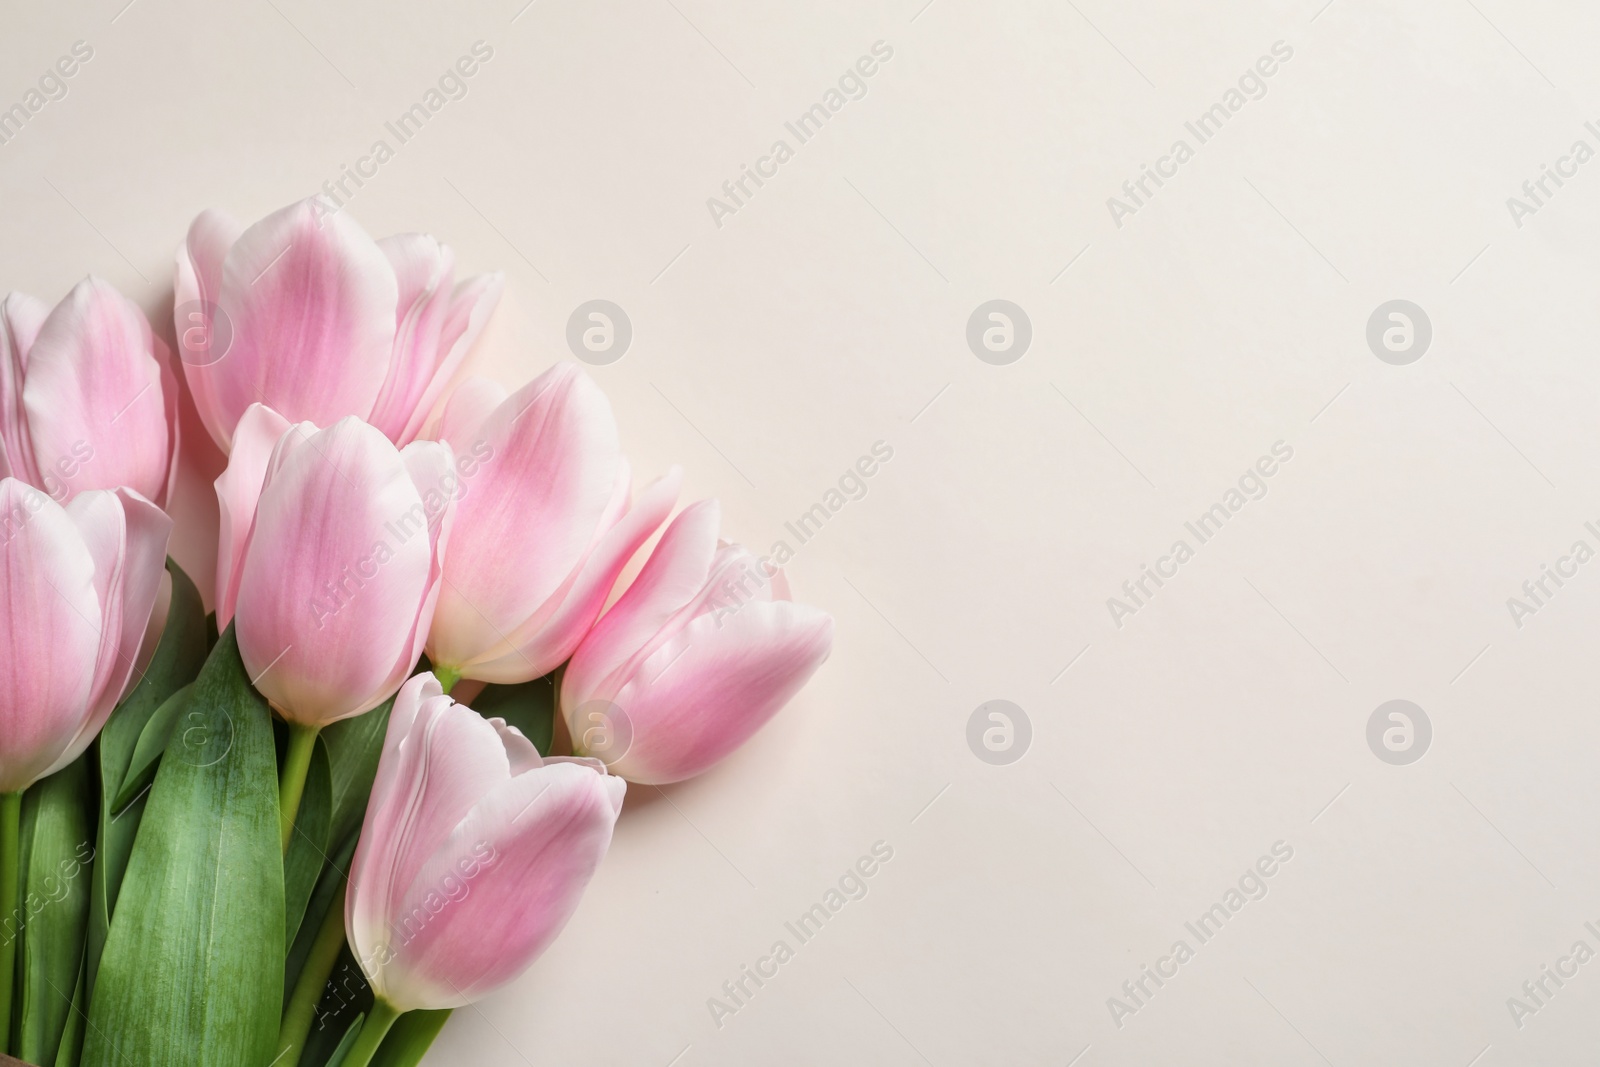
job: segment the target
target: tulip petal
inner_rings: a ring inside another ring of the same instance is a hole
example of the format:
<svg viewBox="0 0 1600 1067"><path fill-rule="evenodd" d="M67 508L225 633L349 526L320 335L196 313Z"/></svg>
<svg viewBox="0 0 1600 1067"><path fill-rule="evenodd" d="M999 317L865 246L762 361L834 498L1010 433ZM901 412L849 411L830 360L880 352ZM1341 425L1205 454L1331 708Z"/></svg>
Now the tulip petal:
<svg viewBox="0 0 1600 1067"><path fill-rule="evenodd" d="M447 317L440 332L437 367L398 440L404 442L416 437L443 394L464 364L467 356L497 305L503 289L503 275L497 272L473 277L457 285L452 296Z"/></svg>
<svg viewBox="0 0 1600 1067"><path fill-rule="evenodd" d="M611 768L612 772L644 784L665 784L698 775L739 747L791 699L826 658L832 645L833 619L817 608L780 601L751 603L723 618L703 613L657 650L613 698L632 726L632 745Z"/></svg>
<svg viewBox="0 0 1600 1067"><path fill-rule="evenodd" d="M621 456L616 427L604 395L588 376L569 364L559 364L517 392L491 415L482 432L492 451L475 472L460 502L430 647L438 650L439 662L456 666L473 661L500 643L571 578L592 545L613 502ZM518 560L517 567L504 566L506 559Z"/></svg>
<svg viewBox="0 0 1600 1067"><path fill-rule="evenodd" d="M399 1009L456 1007L480 998L521 974L564 927L607 850L626 786L621 780L573 763L550 763L493 788L427 860L390 912L390 931L397 956L383 994Z"/></svg>
<svg viewBox="0 0 1600 1067"><path fill-rule="evenodd" d="M95 583L101 607L99 659L96 663L94 688L85 718L45 774L53 773L77 758L98 733L132 683L146 629L161 586L167 549L173 522L161 509L129 489L92 491L78 495L66 508L96 563Z"/></svg>
<svg viewBox="0 0 1600 1067"><path fill-rule="evenodd" d="M292 431L280 443L261 494L238 581L235 621L241 655L257 688L288 720L318 726L368 710L390 694L384 688L407 648L410 628L395 625L399 619L414 623L427 590L434 552L429 537L398 538L389 525L421 512L422 502L403 459L378 430L352 417L296 443Z"/></svg>
<svg viewBox="0 0 1600 1067"><path fill-rule="evenodd" d="M606 531L581 565L572 582L509 638L510 652L471 664L471 677L494 683L511 684L543 676L572 657L579 644L594 625L621 572L642 544L660 527L676 501L682 478L682 469L673 466L668 474L647 486L626 514Z"/></svg>
<svg viewBox="0 0 1600 1067"><path fill-rule="evenodd" d="M392 236L377 242L395 272L398 288L397 323L389 372L375 403L370 421L393 440L400 440L437 371L441 352L439 339L450 309L453 281L454 253L429 235L412 233Z"/></svg>
<svg viewBox="0 0 1600 1067"><path fill-rule="evenodd" d="M228 450L233 422L224 418L216 392L219 376L210 366L218 359L226 357L226 352L212 353L212 340L216 335L215 310L221 289L226 254L242 233L242 227L227 214L210 208L193 220L184 244L177 252L174 286L175 326L186 378L203 424L221 449ZM231 347L232 327L230 322L222 328Z"/></svg>
<svg viewBox="0 0 1600 1067"><path fill-rule="evenodd" d="M508 398L509 393L495 381L480 377L470 377L453 391L433 432L428 435L434 439L448 442L458 455L476 454L474 447L481 451L489 445L481 435L481 428L496 408Z"/></svg>
<svg viewBox="0 0 1600 1067"><path fill-rule="evenodd" d="M0 793L21 790L41 776L65 744L78 730L92 695L100 644L100 600L96 590L96 563L67 511L40 491L10 477L0 481L0 587L5 599L5 610L0 612L0 666L7 683L6 711L0 715Z"/></svg>
<svg viewBox="0 0 1600 1067"><path fill-rule="evenodd" d="M238 589L239 567L246 545L264 480L278 441L290 429L290 422L265 405L253 404L246 411L235 430L234 445L227 467L215 482L219 505L219 538L215 599L218 628L225 629L233 616Z"/></svg>
<svg viewBox="0 0 1600 1067"><path fill-rule="evenodd" d="M45 320L30 351L23 391L35 462L47 490L59 497L89 489L127 486L149 498L163 497L171 453L161 369L155 358L150 327L142 312L108 283L91 277L79 283Z"/></svg>
<svg viewBox="0 0 1600 1067"><path fill-rule="evenodd" d="M345 212L329 213L317 201L304 200L275 212L245 230L226 256L218 304L232 325L233 341L227 356L205 367L191 368L191 376L213 377L218 423L229 430L252 402L267 403L292 421L308 420L326 426L349 414L368 415L387 376L394 338L397 285L393 270L377 245Z"/></svg>
<svg viewBox="0 0 1600 1067"><path fill-rule="evenodd" d="M38 485L40 480L34 458L23 401L23 392L28 354L49 312L48 304L22 293L12 292L0 304L0 477L15 477L32 485Z"/></svg>
<svg viewBox="0 0 1600 1067"><path fill-rule="evenodd" d="M625 669L675 615L699 596L704 588L717 550L720 505L712 498L691 504L672 521L631 586L594 627L573 655L563 678L562 705L565 710L593 699L611 699L626 677Z"/></svg>

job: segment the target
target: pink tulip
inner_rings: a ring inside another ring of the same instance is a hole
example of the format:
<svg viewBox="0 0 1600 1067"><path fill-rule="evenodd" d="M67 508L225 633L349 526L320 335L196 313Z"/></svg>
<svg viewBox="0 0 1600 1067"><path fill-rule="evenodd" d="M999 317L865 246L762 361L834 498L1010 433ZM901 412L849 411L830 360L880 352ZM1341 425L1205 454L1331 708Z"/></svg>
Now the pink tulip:
<svg viewBox="0 0 1600 1067"><path fill-rule="evenodd" d="M376 429L350 416L321 431L309 422L294 426L263 405L253 405L240 421L229 466L216 482L222 517L216 602L219 627L234 621L241 656L255 686L287 721L314 729L369 710L388 698L409 674L421 653L439 588L441 558L455 501L447 486L453 460L445 445L419 441L399 450Z"/></svg>
<svg viewBox="0 0 1600 1067"><path fill-rule="evenodd" d="M204 424L224 452L231 447L237 423L251 403L262 402L292 420L327 425L356 414L401 446L413 440L460 366L498 300L503 277L484 274L454 285L454 252L426 234L401 234L375 243L346 213L335 213L321 200L307 199L285 207L245 229L221 212L209 210L197 217L178 256L175 286L176 325L185 374Z"/></svg>
<svg viewBox="0 0 1600 1067"><path fill-rule="evenodd" d="M132 681L146 628L161 585L171 520L153 504L129 489L84 491L63 507L41 491L9 476L0 481L0 658L0 671L6 679L6 698L0 705L0 793L14 793L74 761L96 736Z"/></svg>
<svg viewBox="0 0 1600 1067"><path fill-rule="evenodd" d="M607 849L627 785L596 760L541 757L531 742L499 718L487 720L444 695L435 677L422 673L405 684L395 700L384 747L348 883L346 927L350 944L380 1004L397 1011L458 1007L480 998L519 976L563 929Z"/></svg>
<svg viewBox="0 0 1600 1067"><path fill-rule="evenodd" d="M801 688L831 650L833 621L824 611L790 602L785 580L745 548L718 540L719 508L714 500L692 504L671 523L634 583L582 642L563 675L560 703L576 751L603 758L612 772L640 784L665 784L700 774L745 742Z"/></svg>
<svg viewBox="0 0 1600 1067"><path fill-rule="evenodd" d="M0 476L16 477L64 502L83 491L125 487L163 505L175 477L178 390L165 343L155 336L141 310L108 283L91 277L81 282L52 310L33 297L13 292L0 303Z"/></svg>
<svg viewBox="0 0 1600 1067"><path fill-rule="evenodd" d="M607 399L590 378L571 364L559 364L511 395L482 380L471 380L452 396L436 433L457 452L462 497L444 566L445 580L428 643L429 660L443 673L498 683L522 682L547 674L569 658L598 616L626 562L669 515L682 477L676 468L647 487L630 507L630 474Z"/></svg>

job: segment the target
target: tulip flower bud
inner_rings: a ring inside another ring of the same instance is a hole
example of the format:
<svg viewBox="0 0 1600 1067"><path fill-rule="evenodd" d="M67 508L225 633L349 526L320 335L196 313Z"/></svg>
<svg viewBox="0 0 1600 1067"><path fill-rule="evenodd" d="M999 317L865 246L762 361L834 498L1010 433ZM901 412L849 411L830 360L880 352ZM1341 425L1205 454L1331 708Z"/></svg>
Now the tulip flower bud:
<svg viewBox="0 0 1600 1067"><path fill-rule="evenodd" d="M646 488L630 507L630 473L607 399L590 378L572 364L558 364L508 398L496 385L473 379L453 394L436 433L455 450L462 496L444 567L445 581L426 650L437 669L493 683L519 683L547 674L569 658L598 616L626 562L669 515L682 477L676 468Z"/></svg>
<svg viewBox="0 0 1600 1067"><path fill-rule="evenodd" d="M81 492L64 507L39 490L8 476L0 481L0 656L0 671L6 679L7 697L0 704L0 793L15 793L74 761L94 739L133 679L145 632L161 585L171 521L160 509L131 490Z"/></svg>
<svg viewBox="0 0 1600 1067"><path fill-rule="evenodd" d="M541 757L531 742L501 719L487 719L444 695L434 676L422 673L406 683L397 696L348 884L345 921L350 946L380 1003L398 1011L459 1007L482 997L520 975L562 930L607 849L627 786L595 760Z"/></svg>
<svg viewBox="0 0 1600 1067"><path fill-rule="evenodd" d="M174 479L178 437L176 380L168 366L169 353L138 307L105 282L91 277L81 282L53 309L26 294L12 293L0 303L0 474L25 481L63 503L82 491L126 487L157 504L165 504Z"/></svg>
<svg viewBox="0 0 1600 1067"><path fill-rule="evenodd" d="M495 307L504 281L497 273L454 283L454 252L431 237L409 233L374 242L351 217L314 198L291 204L245 229L219 211L206 211L196 218L176 259L175 317L185 374L204 425L224 452L231 448L237 423L251 403L263 402L293 421L306 420L325 426L353 413L402 446L415 438Z"/></svg>
<svg viewBox="0 0 1600 1067"><path fill-rule="evenodd" d="M420 441L399 450L376 429L350 416L321 431L307 422L294 427L270 409L254 404L241 419L230 464L216 482L222 514L216 602L219 627L234 622L241 656L255 686L287 721L314 729L369 710L389 697L412 670L421 652L439 589L440 564L455 501L445 484L453 461L445 445Z"/></svg>
<svg viewBox="0 0 1600 1067"><path fill-rule="evenodd" d="M790 602L785 579L743 547L718 541L719 507L713 499L689 506L671 523L633 584L582 641L563 675L560 703L576 751L603 759L614 774L645 785L670 783L702 773L746 741L800 689L830 652L834 622L824 611Z"/></svg>

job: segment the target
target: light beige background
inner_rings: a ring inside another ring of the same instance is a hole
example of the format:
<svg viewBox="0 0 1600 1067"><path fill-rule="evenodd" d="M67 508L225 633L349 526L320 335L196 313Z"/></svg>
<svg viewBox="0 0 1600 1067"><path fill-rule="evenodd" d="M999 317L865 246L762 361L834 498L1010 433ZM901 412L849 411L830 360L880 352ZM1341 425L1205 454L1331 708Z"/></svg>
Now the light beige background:
<svg viewBox="0 0 1600 1067"><path fill-rule="evenodd" d="M1589 563L1519 629L1505 603L1598 519L1600 161L1588 163L1518 228L1505 202L1600 120L1600 19L1586 4L1497 0L1117 4L1109 0L749 3L702 0L475 0L459 4L148 0L6 5L0 13L0 108L82 39L95 57L0 155L0 285L56 299L86 271L110 278L157 316L169 313L172 254L193 214L212 204L253 219L338 177L478 39L494 56L349 205L372 234L425 228L455 246L467 271L504 269L509 282L483 365L512 385L563 357L570 311L597 296L625 307L636 336L621 362L596 369L642 478L684 463L691 495L722 498L730 534L765 549L879 439L895 456L789 565L796 591L838 618L835 654L800 698L739 755L697 782L633 793L606 864L561 941L515 986L452 1019L428 1063L708 1065L789 1064L1435 1064L1451 1067L1590 1063L1599 1032L1600 962L1589 962L1519 1027L1506 1002L1600 923L1599 563ZM1119 630L1104 603L1280 439L1295 450L1269 486ZM881 39L894 58L735 215L716 226L705 203ZM1294 56L1137 214L1115 225L1105 203L1280 40ZM1277 840L1294 851L1252 903L1119 1028L1106 1002L1157 958ZM720 1028L706 1005L879 840L894 859ZM1434 724L1431 750L1409 767L1381 763L1365 742L1369 714L1393 697L1417 701ZM1394 297L1418 302L1432 319L1432 347L1409 367L1380 363L1363 337L1369 314ZM1034 341L1013 366L980 363L964 341L968 315L994 297L1026 309ZM990 767L967 748L967 718L986 699L1016 701L1034 731L1021 762ZM205 471L189 470L182 508L205 503Z"/></svg>

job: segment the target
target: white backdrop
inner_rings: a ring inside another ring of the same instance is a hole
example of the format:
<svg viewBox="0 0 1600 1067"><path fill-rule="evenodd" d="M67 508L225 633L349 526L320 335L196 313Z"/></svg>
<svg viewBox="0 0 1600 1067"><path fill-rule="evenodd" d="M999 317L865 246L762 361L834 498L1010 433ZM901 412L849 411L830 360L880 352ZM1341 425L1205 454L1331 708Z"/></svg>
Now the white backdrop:
<svg viewBox="0 0 1600 1067"><path fill-rule="evenodd" d="M572 312L594 298L623 308L633 333L622 359L591 370L611 398L641 479L683 462L691 496L720 496L731 535L764 549L785 540L796 594L837 617L835 653L803 695L744 750L704 778L665 790L634 788L606 865L559 943L516 985L451 1020L429 1064L1061 1064L1551 1065L1591 1063L1600 1003L1600 748L1594 644L1600 599L1599 533L1597 312L1600 118L1600 18L1587 4L1498 0L1116 4L1107 0L719 3L714 0L471 0L467 3L145 0L49 5L7 1L0 17L0 109L19 103L78 41L93 53L0 149L0 284L56 300L86 271L111 279L158 317L170 314L172 255L194 213L214 205L250 220L360 168L340 199L373 235L422 228L453 244L466 271L504 269L508 287L481 365L513 386L563 357ZM201 514L216 458L195 455L179 511ZM439 105L403 144L387 125L416 103ZM829 518L803 545L786 526L820 502ZM807 941L785 926L819 902L830 917ZM875 447L893 454L867 479L840 478ZM481 41L471 78L440 78Z"/></svg>

